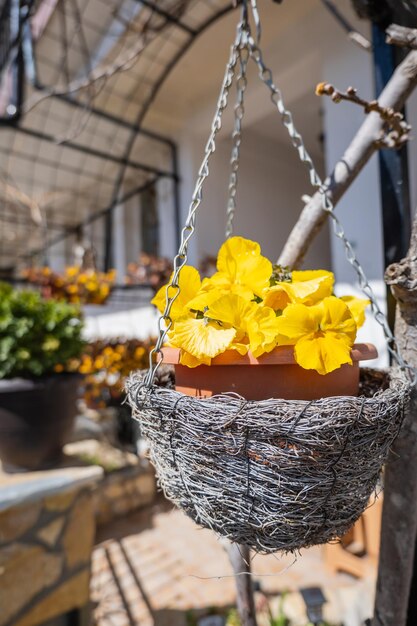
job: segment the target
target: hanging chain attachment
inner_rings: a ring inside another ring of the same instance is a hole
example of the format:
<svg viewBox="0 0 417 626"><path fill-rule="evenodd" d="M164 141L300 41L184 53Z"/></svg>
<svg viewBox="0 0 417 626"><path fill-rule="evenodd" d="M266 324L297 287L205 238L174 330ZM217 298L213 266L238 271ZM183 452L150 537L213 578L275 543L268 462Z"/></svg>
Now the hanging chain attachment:
<svg viewBox="0 0 417 626"><path fill-rule="evenodd" d="M381 309L375 294L356 255L353 247L346 235L343 226L334 211L334 206L329 194L328 184L323 183L305 146L302 138L294 124L291 112L286 107L281 92L274 83L271 70L264 63L262 53L258 46L253 39L250 39L250 56L257 66L260 78L270 91L271 99L281 116L282 122L287 131L293 145L297 151L301 161L307 168L311 184L321 195L323 209L331 219L335 236L341 240L344 246L347 260L354 270L357 276L360 289L370 301L373 314L375 319L382 329L387 343L387 348L389 353L401 370L408 374L411 384L415 383L417 379L417 371L404 360L399 349L396 345L395 338L390 328L385 314Z"/></svg>
<svg viewBox="0 0 417 626"><path fill-rule="evenodd" d="M225 239L229 238L233 232L233 221L236 209L236 199L240 153L240 149L242 137L242 122L244 114L244 96L247 85L247 80L246 73L249 56L249 50L247 46L247 38L245 37L240 46L238 52L239 64L240 70L236 80L237 97L234 109L234 129L232 137L233 142L230 165L231 165L231 171L229 179L227 208L226 215L226 220Z"/></svg>
<svg viewBox="0 0 417 626"><path fill-rule="evenodd" d="M205 149L204 157L200 167L185 225L181 232L181 240L178 252L174 259L172 276L166 288L166 303L164 311L158 321L158 338L155 346L151 351L149 357L149 370L144 380L143 387L151 388L155 375L163 360L163 354L162 347L173 322L170 314L173 304L180 294L179 275L182 268L187 262L188 244L195 230L196 214L202 200L202 187L209 173L209 161L216 148L216 137L222 125L222 115L227 105L229 93L235 74L236 63L237 65L239 39L237 39L231 48L230 54L211 127L211 131Z"/></svg>

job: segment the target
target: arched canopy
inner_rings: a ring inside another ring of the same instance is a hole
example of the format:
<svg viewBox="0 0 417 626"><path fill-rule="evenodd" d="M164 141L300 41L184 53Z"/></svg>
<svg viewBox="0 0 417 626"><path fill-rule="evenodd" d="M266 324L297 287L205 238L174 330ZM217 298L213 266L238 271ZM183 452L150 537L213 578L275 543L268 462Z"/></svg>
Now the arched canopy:
<svg viewBox="0 0 417 626"><path fill-rule="evenodd" d="M138 195L161 177L170 178L177 184L175 143L155 130L143 127L143 119L165 79L182 56L205 29L232 8L230 0L84 0L36 0L28 3L6 0L1 10L0 93L0 226L0 267L40 257L52 245L80 232L81 227L91 224L90 233L105 240L103 218L110 215L117 204Z"/></svg>

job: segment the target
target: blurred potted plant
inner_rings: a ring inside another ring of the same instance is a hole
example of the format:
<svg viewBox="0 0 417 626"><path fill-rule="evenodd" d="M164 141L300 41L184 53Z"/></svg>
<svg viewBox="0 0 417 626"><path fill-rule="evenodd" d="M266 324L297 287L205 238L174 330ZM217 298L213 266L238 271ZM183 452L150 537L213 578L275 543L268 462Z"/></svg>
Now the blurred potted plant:
<svg viewBox="0 0 417 626"><path fill-rule="evenodd" d="M55 462L61 454L62 447L71 429L75 417L80 375L76 370L84 344L81 337L82 325L81 313L78 307L65 302L44 299L38 292L17 290L4 283L0 283L0 457L5 465L29 469L36 469Z"/></svg>
<svg viewBox="0 0 417 626"><path fill-rule="evenodd" d="M147 254L148 253L141 253L137 263L129 263L127 269L126 284L131 285L150 285L152 288L157 289L168 280L172 270L172 265L171 261L165 258Z"/></svg>
<svg viewBox="0 0 417 626"><path fill-rule="evenodd" d="M134 424L129 406L123 403L125 380L132 370L143 369L149 367L149 354L154 344L154 340L123 339L105 340L101 339L87 344L79 363L79 371L84 377L83 389L84 389L83 399L87 408L99 411L108 407L114 407L117 413L117 429L120 442L126 444L134 444Z"/></svg>
<svg viewBox="0 0 417 626"><path fill-rule="evenodd" d="M92 268L86 269L76 266L67 266L63 274L54 273L49 267L35 268L29 268L23 271L23 277L31 283L40 287L42 295L47 298L53 298L73 303L101 305L105 303L110 294L116 278L116 273L114 269L107 272L100 272Z"/></svg>

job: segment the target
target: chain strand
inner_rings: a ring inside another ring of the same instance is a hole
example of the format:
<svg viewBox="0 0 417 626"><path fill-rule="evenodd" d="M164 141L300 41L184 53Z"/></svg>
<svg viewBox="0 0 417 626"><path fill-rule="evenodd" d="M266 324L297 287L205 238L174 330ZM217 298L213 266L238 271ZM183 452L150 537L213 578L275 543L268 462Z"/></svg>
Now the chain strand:
<svg viewBox="0 0 417 626"><path fill-rule="evenodd" d="M233 141L231 157L231 171L229 179L225 237L227 239L233 234L233 222L236 209L236 199L240 153L240 149L242 137L242 122L244 114L244 96L247 84L246 70L249 57L249 50L245 41L240 47L238 51L239 66L240 70L236 80L237 97L234 109L234 129L232 137Z"/></svg>
<svg viewBox="0 0 417 626"><path fill-rule="evenodd" d="M292 143L298 152L299 158L306 166L309 173L311 185L318 190L321 195L323 208L332 220L334 233L343 243L347 260L353 268L357 276L360 289L369 298L374 316L377 322L382 328L387 344L388 352L402 370L407 370L414 383L416 374L415 369L405 362L395 342L395 338L389 326L385 315L381 309L371 286L357 257L352 245L346 236L342 225L334 210L334 206L328 192L328 186L323 183L305 146L302 138L294 124L291 112L286 107L281 92L274 84L271 70L264 63L262 53L251 36L249 40L250 56L258 68L260 77L271 93L271 99L281 115L282 122L288 133Z"/></svg>
<svg viewBox="0 0 417 626"><path fill-rule="evenodd" d="M227 106L229 93L235 74L235 70L238 58L238 51L240 39L240 28L235 42L232 46L217 104L215 114L212 122L210 135L205 148L204 158L200 167L189 210L185 225L181 232L181 240L178 252L174 259L171 279L166 287L166 306L158 321L158 336L156 344L149 356L149 370L144 382L144 387L151 388L156 372L160 366L163 359L162 347L168 333L172 326L171 309L180 292L178 281L180 270L187 262L188 243L195 230L196 213L202 201L202 187L209 173L209 161L216 148L215 141L217 134L221 128L223 112ZM157 360L154 362L155 356Z"/></svg>

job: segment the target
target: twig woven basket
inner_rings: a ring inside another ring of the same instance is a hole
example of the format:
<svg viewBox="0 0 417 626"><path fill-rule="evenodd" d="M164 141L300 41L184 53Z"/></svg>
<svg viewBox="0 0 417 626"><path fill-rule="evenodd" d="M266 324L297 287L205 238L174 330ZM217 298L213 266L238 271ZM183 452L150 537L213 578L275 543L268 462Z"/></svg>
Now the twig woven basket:
<svg viewBox="0 0 417 626"><path fill-rule="evenodd" d="M206 399L187 396L165 386L153 385L150 389L143 386L143 377L134 374L127 383L128 400L150 446L150 456L165 495L200 525L211 529L235 542L249 546L258 552L291 551L328 541L342 535L357 519L366 507L392 443L398 433L409 391L409 383L391 371L389 374L363 369L360 397L332 397L311 401L280 400L248 401L234 394L225 394ZM161 383L170 383L163 369Z"/></svg>

